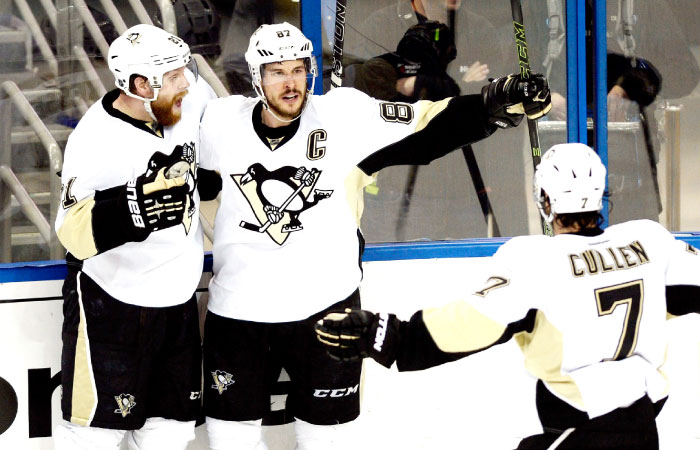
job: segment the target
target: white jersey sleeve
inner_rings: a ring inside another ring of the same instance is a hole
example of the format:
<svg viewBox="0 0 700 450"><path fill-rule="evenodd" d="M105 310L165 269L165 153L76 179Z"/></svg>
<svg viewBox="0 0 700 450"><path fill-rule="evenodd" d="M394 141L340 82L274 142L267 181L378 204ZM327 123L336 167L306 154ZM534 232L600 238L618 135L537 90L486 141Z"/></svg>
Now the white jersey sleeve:
<svg viewBox="0 0 700 450"><path fill-rule="evenodd" d="M117 90L111 91L89 109L69 138L62 173L62 192L55 227L61 242L77 258L83 260L83 271L108 293L123 302L145 306L169 306L184 303L192 296L201 276L203 253L202 231L199 225L199 195L196 188L198 157L198 127L203 108L209 94L206 83L192 79L190 93L183 99L181 120L176 125L155 129L116 110L112 105L120 94ZM121 210L118 206L123 187L129 181L155 168L166 167L184 160L190 165L186 177L190 190L189 207L181 225L153 232L143 242L133 242L123 235Z"/></svg>
<svg viewBox="0 0 700 450"><path fill-rule="evenodd" d="M487 116L481 97L477 95L448 98L435 102L424 100L413 103L393 102L375 99L355 89L349 88L337 88L318 99L327 116L352 117L351 133L360 133L372 139L366 145L355 149L350 153L362 170L368 175L389 166L404 164L426 164L460 147L485 138L495 131L496 127L488 123ZM342 116L334 109L341 105L344 113ZM327 109L324 104L333 105Z"/></svg>
<svg viewBox="0 0 700 450"><path fill-rule="evenodd" d="M514 238L502 246L493 258L489 276L482 288L468 298L443 307L423 311L423 322L439 349L450 352L474 352L514 336L524 353L526 368L557 397L593 417L630 404L645 394L655 401L667 395L667 382L659 369L664 362L666 345L665 334L668 289L680 286L679 293L687 298L672 309L682 313L699 311L695 301L700 283L700 262L695 249L677 240L661 226L651 221L634 221L610 227L600 234L592 236L565 234L553 237L531 236ZM689 287L694 288L692 301L687 294Z"/></svg>

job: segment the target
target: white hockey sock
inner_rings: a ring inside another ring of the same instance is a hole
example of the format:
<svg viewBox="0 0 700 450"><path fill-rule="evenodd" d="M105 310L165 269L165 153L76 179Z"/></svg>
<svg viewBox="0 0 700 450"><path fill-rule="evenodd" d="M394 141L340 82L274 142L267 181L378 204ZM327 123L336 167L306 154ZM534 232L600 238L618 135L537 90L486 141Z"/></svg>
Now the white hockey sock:
<svg viewBox="0 0 700 450"><path fill-rule="evenodd" d="M294 424L297 444L295 450L326 450L330 449L337 450L356 449L354 440L355 436L355 422L353 421L347 423L334 425L315 425L301 420L297 418Z"/></svg>
<svg viewBox="0 0 700 450"><path fill-rule="evenodd" d="M157 417L153 417L147 419L143 427L127 435L128 450L159 450L163 449L174 450L185 450L189 442L195 439L194 429L195 421L189 421L185 422Z"/></svg>
<svg viewBox="0 0 700 450"><path fill-rule="evenodd" d="M56 426L53 433L54 450L119 450L121 442L126 432L122 430L114 430L101 428L81 426L63 420L62 423Z"/></svg>
<svg viewBox="0 0 700 450"><path fill-rule="evenodd" d="M206 422L207 432L209 440L209 445L211 450L267 450L267 446L262 442L262 420L242 421L226 421L207 417Z"/></svg>

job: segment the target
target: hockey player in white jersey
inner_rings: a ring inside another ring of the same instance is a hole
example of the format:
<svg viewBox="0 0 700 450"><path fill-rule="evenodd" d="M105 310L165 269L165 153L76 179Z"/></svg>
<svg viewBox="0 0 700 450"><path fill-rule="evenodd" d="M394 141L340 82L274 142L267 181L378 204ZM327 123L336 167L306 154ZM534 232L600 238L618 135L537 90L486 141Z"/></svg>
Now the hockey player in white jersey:
<svg viewBox="0 0 700 450"><path fill-rule="evenodd" d="M202 167L220 172L223 180L223 191L215 225L214 266L204 336L204 403L210 446L214 450L254 449L261 442L261 419L269 412L271 391L283 365L291 378L286 410L294 415L297 447L304 450L339 449L350 444L349 425L359 414L360 361L349 365L333 362L316 343L312 325L330 310L360 306L361 259L364 243L359 227L363 188L372 181L372 174L385 167L401 164L425 164L466 144L485 138L500 128L516 126L527 113L533 120L545 114L551 106L546 80L538 75L527 81L515 75L494 80L480 95L456 97L437 102L422 101L412 104L379 101L351 88L337 88L322 96L311 95L318 71L312 52L312 43L294 26L284 23L262 26L252 35L246 56L258 98L234 96L210 102L201 123Z"/></svg>
<svg viewBox="0 0 700 450"><path fill-rule="evenodd" d="M134 25L110 45L108 62L118 88L108 93L87 111L68 140L62 172L62 196L55 229L67 251L68 275L63 286L64 310L62 368L62 409L64 421L54 431L55 449L117 449L126 434L130 450L184 449L194 437L194 422L200 409L201 387L201 350L195 293L202 272L203 239L198 217L202 177L198 169L198 127L205 103L216 96L205 81L197 78L188 46L179 38L151 25Z"/></svg>
<svg viewBox="0 0 700 450"><path fill-rule="evenodd" d="M536 391L537 409L545 433L522 440L518 449L658 449L655 418L667 395L667 382L659 370L664 360L666 342L664 329L668 313L676 315L700 311L700 259L697 249L676 239L658 223L646 220L631 221L602 229L600 212L607 171L593 150L582 144L562 144L551 147L537 167L534 182L534 195L543 217L552 224L555 236L527 236L510 239L493 255L489 278L480 290L443 307L426 309L415 313L407 323L391 315L355 310L330 314L316 324L316 335L333 358L351 362L369 356L389 368L395 361L400 371L420 370L464 357L515 338L524 353L526 367L538 380Z"/></svg>

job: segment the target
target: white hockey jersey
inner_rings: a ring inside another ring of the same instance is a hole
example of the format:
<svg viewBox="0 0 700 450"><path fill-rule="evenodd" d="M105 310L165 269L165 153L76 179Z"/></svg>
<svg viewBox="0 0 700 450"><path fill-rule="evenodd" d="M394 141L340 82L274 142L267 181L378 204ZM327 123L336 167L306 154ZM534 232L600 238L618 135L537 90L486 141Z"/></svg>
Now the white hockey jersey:
<svg viewBox="0 0 700 450"><path fill-rule="evenodd" d="M667 395L667 382L659 369L664 361L666 345L665 326L667 315L667 286L681 285L700 286L700 259L696 249L676 239L660 225L652 221L640 220L612 226L599 235L562 234L554 237L538 236L517 237L504 244L494 256L488 280L482 289L464 301L455 302L443 307L423 311L422 319L439 350L447 352L469 352L482 350L502 341L509 326L525 356L527 370L541 380L552 394L592 417L629 405L646 394L654 401ZM682 304L685 299L668 299Z"/></svg>
<svg viewBox="0 0 700 450"><path fill-rule="evenodd" d="M361 278L361 255L363 242L358 228L363 204L363 188L373 180L368 175L385 165L386 161L372 164L369 173L357 167L366 157L424 127L433 118L446 108L447 102L419 102L412 105L378 101L354 89L338 88L322 96L313 96L300 118L297 131L289 141L271 150L255 132L252 115L258 99L234 96L210 102L201 123L202 168L219 171L223 180L222 197L215 224L213 279L210 284L209 309L219 315L237 319L264 322L284 322L304 319L346 298L358 288ZM483 124L477 108L484 108L477 96L469 108L476 117L473 121L479 139L488 135L494 130ZM414 150L424 156L431 152L431 147L414 145ZM277 209L278 222L270 221L268 213ZM434 138L435 148L441 145Z"/></svg>
<svg viewBox="0 0 700 450"><path fill-rule="evenodd" d="M203 260L203 239L199 221L199 195L195 187L199 151L198 126L207 101L215 97L214 92L202 78L195 82L191 73L186 72L190 82L189 93L183 98L181 119L177 124L163 129L162 137L145 128L144 122L135 121L111 107L121 91L114 90L90 107L68 140L62 174L62 196L55 225L56 231L60 230L69 211L83 200L95 195L95 191L122 185L150 170L149 163L158 157L165 159L172 156L177 145L187 148L187 155L182 157L190 162L190 170L187 179L191 189L191 206L187 213L192 220L189 229L181 225L151 233L144 242L129 242L84 260L82 270L110 295L123 302L142 306L163 307L184 303L193 295L201 276ZM64 242L70 253L80 250ZM93 223L93 228L102 225Z"/></svg>

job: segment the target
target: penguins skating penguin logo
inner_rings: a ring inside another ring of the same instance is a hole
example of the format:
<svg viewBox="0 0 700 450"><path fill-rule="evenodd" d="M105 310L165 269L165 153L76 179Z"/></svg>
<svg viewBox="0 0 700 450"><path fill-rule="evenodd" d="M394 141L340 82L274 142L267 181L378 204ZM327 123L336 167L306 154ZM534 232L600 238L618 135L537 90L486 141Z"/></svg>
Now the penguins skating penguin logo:
<svg viewBox="0 0 700 450"><path fill-rule="evenodd" d="M147 175L157 172L163 167L167 167L166 177L171 178L180 176L184 176L189 189L186 207L186 213L183 218L183 226L187 235L191 227L193 217L196 213L196 205L194 199L194 193L197 187L197 182L196 175L199 164L194 142L190 142L175 146L173 152L169 155L159 152L154 153L151 157L148 163Z"/></svg>
<svg viewBox="0 0 700 450"><path fill-rule="evenodd" d="M303 225L300 219L301 213L314 206L321 200L328 198L332 195L333 190L323 190L315 189L316 184L322 173L314 168L284 166L278 169L270 171L261 164L255 163L248 168L245 174L232 174L231 177L248 201L259 224L242 221L239 226L248 230L261 233L265 232L279 245L283 244L291 233L302 230Z"/></svg>
<svg viewBox="0 0 700 450"><path fill-rule="evenodd" d="M130 414L131 410L136 404L134 395L129 394L122 394L114 397L119 407L113 412L119 414L125 417Z"/></svg>
<svg viewBox="0 0 700 450"><path fill-rule="evenodd" d="M234 384L233 375L227 372L220 370L216 370L213 372L211 372L215 384L210 387L217 390L220 395L230 386Z"/></svg>
<svg viewBox="0 0 700 450"><path fill-rule="evenodd" d="M133 46L137 45L139 43L141 36L141 34L139 33L130 33L126 38L132 45Z"/></svg>

